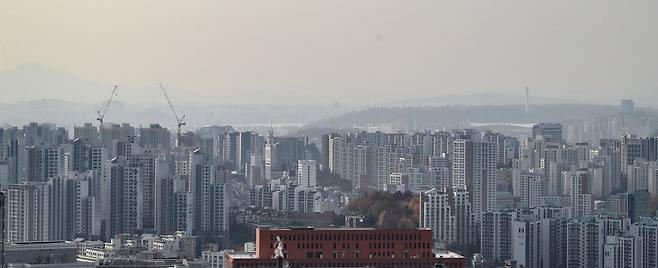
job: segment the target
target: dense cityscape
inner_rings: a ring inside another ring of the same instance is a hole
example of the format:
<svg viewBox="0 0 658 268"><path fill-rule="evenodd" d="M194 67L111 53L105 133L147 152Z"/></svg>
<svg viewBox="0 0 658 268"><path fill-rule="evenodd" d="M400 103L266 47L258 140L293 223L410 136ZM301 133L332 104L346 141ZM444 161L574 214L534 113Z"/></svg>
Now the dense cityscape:
<svg viewBox="0 0 658 268"><path fill-rule="evenodd" d="M390 132L336 129L316 136L278 136L275 129L237 130L230 126L208 126L186 131L184 116L176 116L179 128L172 131L158 124L142 127L104 122L101 110L98 125L88 123L69 130L50 123L36 123L0 129L0 168L4 237L2 261L12 267L39 267L45 265L64 267L522 267L655 267L658 263L658 221L656 217L658 184L658 137L635 136L628 126L638 114L631 100L623 100L615 114L623 121L605 132L626 131L622 136L600 139L598 143L566 143L565 136L574 134L556 122L541 122L530 126L523 135L511 136L481 128L413 132L407 131Z"/></svg>
<svg viewBox="0 0 658 268"><path fill-rule="evenodd" d="M658 268L658 0L585 0L573 1L519 0L438 1L417 0L301 1L297 0L255 1L69 0L47 1L0 0L0 268Z"/></svg>

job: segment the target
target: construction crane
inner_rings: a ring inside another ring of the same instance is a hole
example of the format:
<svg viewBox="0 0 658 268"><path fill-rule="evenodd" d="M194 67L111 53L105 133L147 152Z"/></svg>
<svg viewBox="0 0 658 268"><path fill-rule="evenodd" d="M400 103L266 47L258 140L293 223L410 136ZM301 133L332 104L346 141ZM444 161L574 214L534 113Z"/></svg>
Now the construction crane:
<svg viewBox="0 0 658 268"><path fill-rule="evenodd" d="M116 85L113 89L112 93L108 100L101 105L101 106L97 111L97 116L99 116L95 119L100 122L100 126L103 126L104 118L109 107L112 101L114 96L117 95L118 85Z"/></svg>
<svg viewBox="0 0 658 268"><path fill-rule="evenodd" d="M167 94L165 89L161 83L159 83L159 85L163 93L164 97L165 97L172 112L177 122L177 138L180 138L181 134L181 127L187 124L184 122L185 116L185 115L181 110L181 114L179 117L179 115Z"/></svg>

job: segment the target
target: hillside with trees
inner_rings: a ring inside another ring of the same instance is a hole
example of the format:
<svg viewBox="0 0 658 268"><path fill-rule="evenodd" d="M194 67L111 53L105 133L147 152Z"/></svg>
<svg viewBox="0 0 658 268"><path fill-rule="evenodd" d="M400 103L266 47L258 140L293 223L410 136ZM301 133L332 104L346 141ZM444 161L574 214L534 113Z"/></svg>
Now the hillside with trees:
<svg viewBox="0 0 658 268"><path fill-rule="evenodd" d="M364 222L366 226L371 227L398 228L417 228L419 219L419 199L410 192L403 193L399 192L393 194L386 192L376 191L378 192L365 193L348 204L349 209L364 216Z"/></svg>

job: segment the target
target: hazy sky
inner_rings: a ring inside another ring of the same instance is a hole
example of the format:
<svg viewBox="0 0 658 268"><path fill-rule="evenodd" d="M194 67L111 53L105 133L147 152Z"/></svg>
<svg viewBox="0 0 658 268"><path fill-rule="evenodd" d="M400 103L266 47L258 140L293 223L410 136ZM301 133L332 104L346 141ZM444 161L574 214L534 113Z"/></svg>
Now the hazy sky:
<svg viewBox="0 0 658 268"><path fill-rule="evenodd" d="M101 85L109 85L116 81L133 88L153 88L158 81L167 84L173 96L181 102L193 101L298 103L312 101L325 103L366 101L366 103L491 91L520 94L524 86L530 86L533 94L561 98L590 98L611 103L624 96L633 98L640 104L658 103L658 0L615 1L597 0L562 1L558 0L432 1L397 0L343 1L108 1L16 1L0 0L0 71L9 70L26 63L36 63L67 72ZM31 92L2 92L5 98L39 98ZM99 100L109 93L109 92L89 92ZM131 92L123 92L122 98L131 98ZM6 86L0 85L0 91L9 91ZM69 95L61 99L76 99Z"/></svg>

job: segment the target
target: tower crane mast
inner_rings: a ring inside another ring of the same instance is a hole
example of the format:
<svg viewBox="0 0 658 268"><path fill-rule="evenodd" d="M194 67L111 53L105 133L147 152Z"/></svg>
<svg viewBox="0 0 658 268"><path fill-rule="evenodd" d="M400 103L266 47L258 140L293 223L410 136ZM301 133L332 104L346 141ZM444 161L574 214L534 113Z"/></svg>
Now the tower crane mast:
<svg viewBox="0 0 658 268"><path fill-rule="evenodd" d="M114 96L117 95L118 87L118 85L115 85L113 89L112 93L107 101L102 104L101 106L97 111L97 116L96 120L100 123L100 126L103 126L104 120L104 118L109 107L112 101Z"/></svg>
<svg viewBox="0 0 658 268"><path fill-rule="evenodd" d="M187 124L184 121L186 115L181 111L181 115L179 115L171 101L165 89L161 83L159 85L162 91L164 96L167 101L168 105L172 112L177 122L177 138L180 138L181 132L181 127Z"/></svg>

